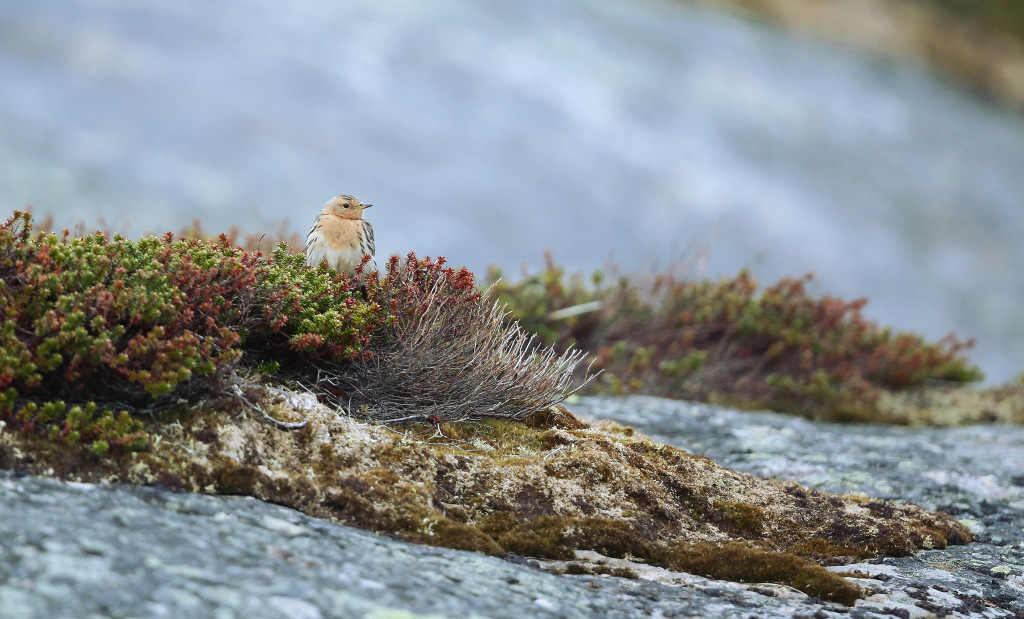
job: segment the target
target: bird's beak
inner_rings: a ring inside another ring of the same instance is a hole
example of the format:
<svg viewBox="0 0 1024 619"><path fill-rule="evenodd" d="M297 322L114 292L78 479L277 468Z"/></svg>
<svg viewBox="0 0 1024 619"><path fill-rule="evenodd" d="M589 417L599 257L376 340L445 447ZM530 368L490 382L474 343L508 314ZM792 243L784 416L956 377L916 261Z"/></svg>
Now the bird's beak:
<svg viewBox="0 0 1024 619"><path fill-rule="evenodd" d="M365 209L370 207L374 205L370 204L363 204L361 203L360 205L361 209Z"/></svg>

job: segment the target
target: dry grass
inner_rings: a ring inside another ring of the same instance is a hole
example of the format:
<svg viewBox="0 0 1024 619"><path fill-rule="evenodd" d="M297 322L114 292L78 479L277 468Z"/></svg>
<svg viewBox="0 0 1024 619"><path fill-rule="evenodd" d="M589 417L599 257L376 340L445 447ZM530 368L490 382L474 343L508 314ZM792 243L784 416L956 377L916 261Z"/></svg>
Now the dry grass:
<svg viewBox="0 0 1024 619"><path fill-rule="evenodd" d="M394 320L390 339L373 346L373 356L368 361L336 367L335 384L357 403L366 403L368 417L385 422L420 420L458 422L474 418L500 417L522 419L557 404L587 383L593 377L587 372L582 384L571 390L575 370L585 356L585 352L570 348L559 354L551 347L541 345L515 321L505 321L507 314L501 306L477 297L469 301L447 292L455 287L449 273L440 273L426 294L417 296L414 303L426 298L426 304L412 310L385 301L385 307L390 305ZM397 289L412 289L416 284L409 280Z"/></svg>

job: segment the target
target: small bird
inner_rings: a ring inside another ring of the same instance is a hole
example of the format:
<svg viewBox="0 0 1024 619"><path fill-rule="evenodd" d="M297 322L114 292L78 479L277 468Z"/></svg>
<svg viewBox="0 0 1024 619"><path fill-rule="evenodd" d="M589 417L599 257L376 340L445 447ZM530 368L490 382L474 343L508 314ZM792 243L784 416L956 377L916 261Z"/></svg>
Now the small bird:
<svg viewBox="0 0 1024 619"><path fill-rule="evenodd" d="M316 267L325 259L329 267L351 276L355 276L355 269L361 262L364 256L368 254L372 257L375 251L373 230L371 224L363 218L363 210L373 205L363 204L356 197L349 195L340 195L328 201L316 219L306 238L306 265ZM376 268L372 260L365 266L368 271Z"/></svg>

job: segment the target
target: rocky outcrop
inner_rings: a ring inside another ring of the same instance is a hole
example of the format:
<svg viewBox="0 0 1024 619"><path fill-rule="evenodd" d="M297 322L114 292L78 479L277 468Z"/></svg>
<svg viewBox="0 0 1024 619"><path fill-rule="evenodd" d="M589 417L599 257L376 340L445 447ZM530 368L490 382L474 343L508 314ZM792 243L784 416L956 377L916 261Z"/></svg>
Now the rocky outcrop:
<svg viewBox="0 0 1024 619"><path fill-rule="evenodd" d="M819 602L785 587L770 585L747 586L656 570L658 580L549 574L533 561L508 561L480 554L416 545L306 516L298 512L249 498L204 496L129 485L83 484L0 474L0 608L5 618L72 616L155 617L296 617L303 618L522 617L565 618L664 616L703 617L709 612L755 614L760 617L786 617L823 610L830 616L850 616L847 607Z"/></svg>
<svg viewBox="0 0 1024 619"><path fill-rule="evenodd" d="M587 539L574 524L551 539L573 555L540 561L508 553L501 558L404 542L249 498L208 496L112 483L70 483L6 472L1 481L0 607L25 609L25 616L98 613L119 616L175 614L277 616L388 616L387 612L460 616L625 617L660 613L665 616L785 616L971 616L1010 616L1024 612L1021 538L1024 510L1020 471L1024 456L1024 429L979 427L946 430L817 424L786 416L750 413L650 398L611 399L587 398L572 406L575 411L615 418L689 450L706 453L732 466L845 494L842 498L791 483L775 482L721 468L710 460L668 447L675 464L658 468L643 463L657 444L618 424L598 424L601 429L547 428L548 436L572 437L541 446L526 431L457 438L463 447L506 467L509 485L539 478L528 470L554 460L557 484L571 483L567 474L595 444L646 445L632 473L653 479L677 469L681 478L701 478L695 488L734 486L753 499L750 488L778 490L770 499L794 506L803 500L829 505L875 526L906 519L939 523L942 517L898 501L907 496L931 509L946 508L971 525L981 542L941 549L938 537L920 539L918 545L937 549L895 558L888 554L828 568L861 589L852 607L806 595L784 585L716 581L645 561L610 544L596 550L568 543ZM380 465L389 465L380 454L412 449L411 437L342 420L347 430L331 436L352 450L358 445ZM209 426L201 415L176 439L194 450L223 441L223 449L255 457L254 445L227 439L239 428ZM732 511L712 500L707 505L721 515L694 529L759 548L756 538L737 535L734 521L752 523L749 510ZM459 526L476 527L472 501L434 503L435 532L443 518ZM453 448L421 444L421 462L449 463ZM386 479L362 489L366 496L386 497ZM260 490L269 478L246 474L208 479L257 479L250 489ZM475 527L506 552L500 530ZM1 433L8 468L15 457L11 436ZM595 480L595 496L608 492L590 468L580 479ZM297 435L287 435L281 454L302 447ZM413 468L408 477L429 487L429 477ZM666 539L632 537L658 549ZM355 461L330 460L353 475ZM19 470L25 471L30 455L21 445ZM771 518L760 531L781 532ZM598 450L616 468L613 450ZM787 509L749 501L766 511ZM788 512L812 520L809 509ZM411 530L395 531L411 540Z"/></svg>
<svg viewBox="0 0 1024 619"><path fill-rule="evenodd" d="M855 493L895 501L907 501L955 515L975 533L975 542L968 545L923 552L912 557L886 558L831 569L858 572L870 578L858 581L871 592L853 608L890 608L895 616L1024 616L1024 426L980 425L956 428L910 427L817 423L785 415L736 411L707 405L639 397L626 399L586 398L573 408L590 415L609 416L647 431L654 438L709 457L726 467L774 478L796 481L826 492Z"/></svg>

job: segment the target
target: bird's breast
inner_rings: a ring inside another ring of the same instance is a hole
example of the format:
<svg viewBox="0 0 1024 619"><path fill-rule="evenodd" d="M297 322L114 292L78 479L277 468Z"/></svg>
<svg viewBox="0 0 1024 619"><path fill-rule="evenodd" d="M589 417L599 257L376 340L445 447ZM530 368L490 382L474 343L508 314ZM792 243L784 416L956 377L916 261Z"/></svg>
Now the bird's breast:
<svg viewBox="0 0 1024 619"><path fill-rule="evenodd" d="M359 220L354 220L344 219L334 216L321 217L320 228L320 232L323 239L328 243L334 246L332 249L347 249L354 246L358 247L360 235L361 223Z"/></svg>

